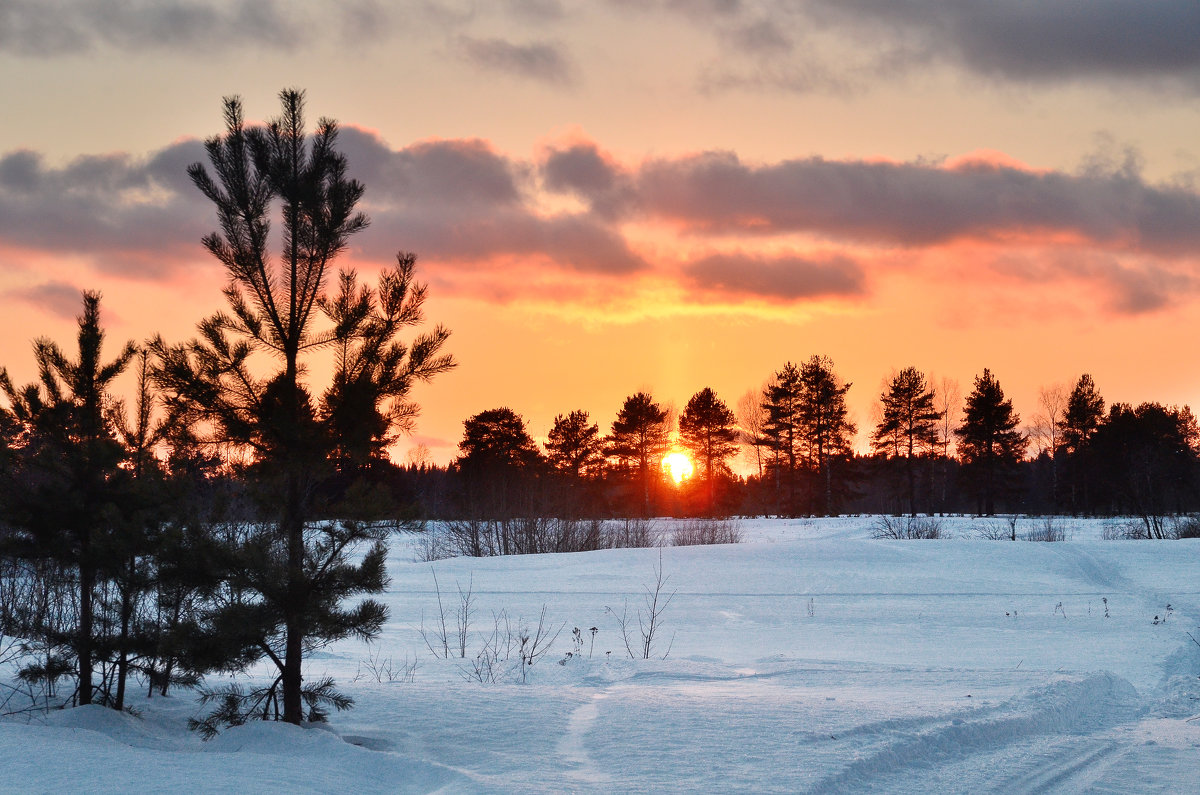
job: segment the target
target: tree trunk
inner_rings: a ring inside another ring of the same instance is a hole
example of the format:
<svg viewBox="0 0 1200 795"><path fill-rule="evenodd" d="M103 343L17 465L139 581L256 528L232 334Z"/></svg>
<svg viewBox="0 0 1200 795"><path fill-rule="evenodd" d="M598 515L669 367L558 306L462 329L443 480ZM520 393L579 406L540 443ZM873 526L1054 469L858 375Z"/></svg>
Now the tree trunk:
<svg viewBox="0 0 1200 795"><path fill-rule="evenodd" d="M133 610L132 583L128 582L121 587L120 628L118 650L116 694L113 706L114 710L123 711L124 703L128 670L130 625ZM131 558L128 571L132 579L136 562Z"/></svg>
<svg viewBox="0 0 1200 795"><path fill-rule="evenodd" d="M92 703L92 685L93 663L92 653L93 627L93 591L95 583L95 571L89 560L90 554L88 533L84 533L81 561L79 568L80 582L80 610L79 629L76 644L76 652L78 659L79 678L78 685L78 705L87 705Z"/></svg>
<svg viewBox="0 0 1200 795"><path fill-rule="evenodd" d="M292 471L287 477L284 514L280 529L287 539L287 575L286 602L283 608L285 628L285 645L284 664L281 676L284 710L283 721L299 725L303 721L302 686L302 671L304 630L303 623L304 607L307 595L304 591L304 552L303 521L300 514L301 488L298 475Z"/></svg>

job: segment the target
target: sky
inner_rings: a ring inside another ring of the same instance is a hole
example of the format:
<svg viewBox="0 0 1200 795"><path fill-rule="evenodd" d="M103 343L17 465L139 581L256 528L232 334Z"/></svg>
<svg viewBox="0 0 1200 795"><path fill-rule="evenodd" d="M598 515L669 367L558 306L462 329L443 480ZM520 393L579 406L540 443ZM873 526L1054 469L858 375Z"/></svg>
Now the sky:
<svg viewBox="0 0 1200 795"><path fill-rule="evenodd" d="M440 464L455 456L464 418L503 405L523 415L534 437L544 437L557 414L585 408L606 432L625 396L642 389L679 408L706 385L732 406L788 362L827 354L844 381L863 447L884 378L905 366L957 382L964 396L983 367L991 369L1027 423L1039 412L1038 392L1090 372L1107 401L1200 405L1200 375L1192 342L1200 337L1200 12L1195 0L647 0L427 0L420 2L273 0L3 0L0 13L0 362L19 383L35 378L31 341L45 335L71 348L82 288L100 290L111 351L126 339L188 339L201 319L222 306L223 273L199 243L216 226L215 213L185 176L206 138L222 132L221 98L240 95L251 120L273 117L281 88L305 89L309 116L338 119L351 174L367 185L362 207L373 219L340 263L370 277L402 251L417 252L419 277L429 284L428 321L449 326L458 369L413 390L423 412L396 456L421 443Z"/></svg>

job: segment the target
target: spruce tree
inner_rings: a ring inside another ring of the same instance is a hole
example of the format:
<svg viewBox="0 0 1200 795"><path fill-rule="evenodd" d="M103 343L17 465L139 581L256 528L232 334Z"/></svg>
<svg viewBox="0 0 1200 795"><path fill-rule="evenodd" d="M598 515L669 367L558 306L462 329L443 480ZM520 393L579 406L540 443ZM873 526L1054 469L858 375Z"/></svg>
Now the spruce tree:
<svg viewBox="0 0 1200 795"><path fill-rule="evenodd" d="M1003 388L987 368L975 379L973 392L966 399L963 422L955 432L959 439L959 450L965 469L977 498L979 514L994 515L996 496L1009 488L1012 473L1024 454L1027 444L1027 438L1018 430L1020 419L1013 409L1012 401L1004 397Z"/></svg>
<svg viewBox="0 0 1200 795"><path fill-rule="evenodd" d="M324 485L339 470L367 463L412 413L406 399L410 386L454 366L439 350L449 333L439 327L406 346L397 340L402 329L421 322L424 287L412 283L413 256L400 253L396 268L384 270L375 289L359 285L353 271L342 274L337 296L326 295L333 261L346 249L350 237L366 227L369 219L356 209L364 185L348 177L346 158L337 150L338 124L323 118L312 135L305 129L303 93L289 89L280 93L282 115L264 127L247 127L239 98L225 100L226 132L205 142L209 165L194 163L187 173L216 209L221 231L205 237L204 247L226 267L228 314L221 311L199 324L200 339L182 345L152 344L159 361L156 377L177 410L212 432L211 440L246 455L263 516L256 530L234 540L235 554L243 562L236 585L246 596L221 623L257 636L259 647L280 672L267 697L282 697L281 719L295 723L320 714L322 704L345 705L324 682L304 687L302 670L305 654L325 642L352 635L367 639L377 634L387 614L382 604L369 598L343 608L345 599L382 590L385 531L344 506L319 504ZM315 402L305 377L304 356L330 346L337 352L333 385ZM281 232L278 253L268 243L276 220ZM354 520L313 522L318 519L353 512Z"/></svg>

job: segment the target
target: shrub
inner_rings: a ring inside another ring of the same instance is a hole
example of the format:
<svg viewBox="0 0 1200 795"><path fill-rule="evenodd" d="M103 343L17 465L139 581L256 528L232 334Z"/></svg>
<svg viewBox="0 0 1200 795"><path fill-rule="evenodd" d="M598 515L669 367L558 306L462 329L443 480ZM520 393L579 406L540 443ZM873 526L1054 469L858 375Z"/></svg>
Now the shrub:
<svg viewBox="0 0 1200 795"><path fill-rule="evenodd" d="M1026 541L1045 542L1060 542L1066 540L1065 530L1055 522L1053 517L1047 516L1042 518L1042 524L1029 531L1024 537Z"/></svg>
<svg viewBox="0 0 1200 795"><path fill-rule="evenodd" d="M881 516L876 522L872 530L872 538L879 539L912 540L926 540L939 539L944 537L940 520L934 517L897 517Z"/></svg>
<svg viewBox="0 0 1200 795"><path fill-rule="evenodd" d="M588 551L601 549L654 547L659 545L661 533L653 521L645 519L600 520L596 519L564 519L549 517L519 517L503 519L460 519L428 525L418 549L418 558L425 563L456 556L483 557L506 555Z"/></svg>
<svg viewBox="0 0 1200 795"><path fill-rule="evenodd" d="M1176 517L1173 527L1173 536L1177 539L1200 538L1200 517L1188 515L1184 516Z"/></svg>
<svg viewBox="0 0 1200 795"><path fill-rule="evenodd" d="M675 546L726 544L740 543L742 539L742 531L738 521L726 519L691 519L675 524L671 531L671 544Z"/></svg>

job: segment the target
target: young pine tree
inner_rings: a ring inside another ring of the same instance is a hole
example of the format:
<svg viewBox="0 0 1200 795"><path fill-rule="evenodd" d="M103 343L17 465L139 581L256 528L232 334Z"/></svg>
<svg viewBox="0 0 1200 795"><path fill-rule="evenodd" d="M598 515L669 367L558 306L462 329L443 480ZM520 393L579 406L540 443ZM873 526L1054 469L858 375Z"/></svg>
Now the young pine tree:
<svg viewBox="0 0 1200 795"><path fill-rule="evenodd" d="M205 237L204 245L225 267L229 281L224 293L230 308L200 323L200 339L173 347L157 339L152 346L159 359L156 378L177 409L211 432L211 439L248 456L263 516L257 530L236 541L234 553L241 561L239 586L248 598L235 605L238 626L257 636L259 648L277 666L283 721L300 723L306 699L312 716L319 716L318 701L343 706L322 684L305 689L301 671L306 653L319 645L345 636L374 637L387 616L383 604L368 598L344 607L348 598L381 591L384 585L384 531L369 522L357 520L313 522L328 515L361 515L360 510L319 504L322 487L335 473L368 463L413 412L406 398L412 384L448 370L454 361L439 352L449 333L440 326L406 346L397 338L403 329L421 322L425 288L412 283L413 256L399 254L397 267L383 272L376 289L359 285L352 271L342 274L336 297L325 294L332 264L369 220L356 209L364 185L348 177L346 159L337 149L338 126L323 118L311 135L305 128L302 92L281 91L282 116L263 127L246 127L238 98L225 100L226 132L205 142L210 166L197 163L188 168L192 181L216 208L221 231ZM303 365L307 353L334 347L337 371L319 403L313 399ZM273 222L280 226L278 251L269 246ZM365 554L351 554L365 543Z"/></svg>
<svg viewBox="0 0 1200 795"><path fill-rule="evenodd" d="M3 497L7 520L15 532L10 540L17 555L55 561L63 572L76 576L77 620L62 641L76 660L79 705L92 704L95 693L93 675L103 641L97 630L97 589L121 564L131 543L131 494L125 451L115 435L108 413L111 383L125 370L137 352L133 342L126 343L113 361L102 363L104 333L100 321L100 294L83 292L83 312L78 318L78 355L73 361L52 341L41 337L34 343L40 383L16 389L6 371L0 369L0 386L9 400L11 415L22 429Z"/></svg>

